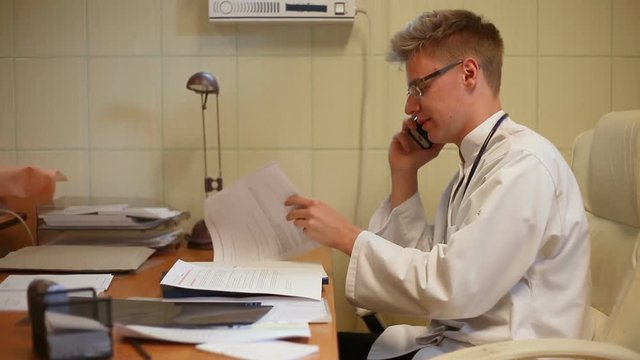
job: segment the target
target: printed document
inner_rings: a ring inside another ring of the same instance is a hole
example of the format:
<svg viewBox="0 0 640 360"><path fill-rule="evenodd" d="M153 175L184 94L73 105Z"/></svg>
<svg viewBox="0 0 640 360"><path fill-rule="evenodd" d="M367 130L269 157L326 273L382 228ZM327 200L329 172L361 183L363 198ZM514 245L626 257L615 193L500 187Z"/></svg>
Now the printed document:
<svg viewBox="0 0 640 360"><path fill-rule="evenodd" d="M293 296L309 298L317 300L321 300L322 282L322 276L315 269L294 268L290 269L263 267L258 263L254 266L238 266L231 264L214 262L207 267L194 265L178 259L162 280L160 284L188 289L214 291L221 291L233 293L262 294Z"/></svg>
<svg viewBox="0 0 640 360"><path fill-rule="evenodd" d="M291 209L283 205L286 198L297 193L295 187L276 163L264 167L241 179L234 185L206 199L204 213L205 221L211 236L214 250L214 261L260 260L267 259L288 259L305 253L319 246L294 226L292 222L286 220L286 215Z"/></svg>

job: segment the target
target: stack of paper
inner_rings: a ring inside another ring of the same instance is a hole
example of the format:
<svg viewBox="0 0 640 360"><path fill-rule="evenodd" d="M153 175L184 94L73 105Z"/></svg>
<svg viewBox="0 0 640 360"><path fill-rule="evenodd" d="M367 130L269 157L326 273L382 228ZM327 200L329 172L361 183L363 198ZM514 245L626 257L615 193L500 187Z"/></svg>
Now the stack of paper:
<svg viewBox="0 0 640 360"><path fill-rule="evenodd" d="M39 240L47 245L90 245L95 246L99 245L110 246L142 246L157 249L176 243L184 231L180 228L164 228L156 231L152 230L142 231L127 231L79 230L63 232L62 231L50 232L40 237Z"/></svg>
<svg viewBox="0 0 640 360"><path fill-rule="evenodd" d="M22 311L27 310L27 297L26 293L29 285L34 279L42 279L49 280L61 285L66 289L85 288L94 288L97 294L107 290L113 278L112 274L83 274L61 275L42 274L40 275L9 275L0 285L0 311Z"/></svg>
<svg viewBox="0 0 640 360"><path fill-rule="evenodd" d="M48 211L39 215L39 217L47 226L52 227L134 227L149 224L159 224L166 220L179 216L181 212L160 207L138 208L134 208L124 204L111 204L109 205L71 206L60 209L56 209Z"/></svg>

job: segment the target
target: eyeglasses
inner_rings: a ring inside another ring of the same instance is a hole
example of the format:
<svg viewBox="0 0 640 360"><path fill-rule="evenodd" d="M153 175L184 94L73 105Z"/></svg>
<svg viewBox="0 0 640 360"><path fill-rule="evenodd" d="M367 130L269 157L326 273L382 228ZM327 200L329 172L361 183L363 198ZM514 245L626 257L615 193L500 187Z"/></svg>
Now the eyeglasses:
<svg viewBox="0 0 640 360"><path fill-rule="evenodd" d="M462 63L462 59L455 62L447 65L431 73L420 79L412 81L407 90L407 96L412 96L418 98L423 96L423 90L426 86L428 81L436 78L444 74L451 69L456 66Z"/></svg>

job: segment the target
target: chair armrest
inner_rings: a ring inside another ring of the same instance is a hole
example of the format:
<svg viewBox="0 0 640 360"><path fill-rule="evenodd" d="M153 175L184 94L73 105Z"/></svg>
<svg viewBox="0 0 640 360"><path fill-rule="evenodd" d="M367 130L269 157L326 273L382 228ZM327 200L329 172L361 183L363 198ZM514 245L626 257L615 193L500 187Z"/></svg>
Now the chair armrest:
<svg viewBox="0 0 640 360"><path fill-rule="evenodd" d="M526 359L542 357L603 359L618 360L640 360L640 354L616 344L578 339L554 338L546 338L544 339L533 339L506 341L481 345L463 349L435 357L434 360L457 360L462 359L491 360Z"/></svg>
<svg viewBox="0 0 640 360"><path fill-rule="evenodd" d="M380 317L373 311L361 308L356 308L356 313L363 321L368 328L369 332L376 334L381 334L385 330L386 326Z"/></svg>

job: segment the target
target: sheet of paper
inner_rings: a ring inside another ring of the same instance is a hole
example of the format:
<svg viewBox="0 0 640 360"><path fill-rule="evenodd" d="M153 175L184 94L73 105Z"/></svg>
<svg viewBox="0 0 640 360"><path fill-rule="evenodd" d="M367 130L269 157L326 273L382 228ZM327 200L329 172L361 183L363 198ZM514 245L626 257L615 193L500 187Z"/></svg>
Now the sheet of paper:
<svg viewBox="0 0 640 360"><path fill-rule="evenodd" d="M254 342L247 344L223 344L219 343L213 344L210 343L197 345L196 348L203 351L230 356L234 358L250 360L290 360L299 359L314 353L318 352L318 346L314 345L302 344L284 341L279 341L276 340L272 341Z"/></svg>
<svg viewBox="0 0 640 360"><path fill-rule="evenodd" d="M178 259L167 274L163 278L160 284L188 289L222 291L234 293L282 295L309 298L317 300L321 300L322 278L314 269L306 271L302 268L297 268L285 270L277 268L260 267L259 263L254 266L236 266L232 264L214 262L208 266L198 266Z"/></svg>
<svg viewBox="0 0 640 360"><path fill-rule="evenodd" d="M214 251L214 261L258 260L265 259L286 259L297 256L316 248L318 244L313 241L286 219L289 208L283 205L286 198L297 193L296 189L277 164L271 164L239 180L235 184L205 200L204 219L211 235Z"/></svg>
<svg viewBox="0 0 640 360"><path fill-rule="evenodd" d="M24 311L28 309L27 297L26 292L16 291L0 291L0 311Z"/></svg>
<svg viewBox="0 0 640 360"><path fill-rule="evenodd" d="M328 276L322 264L316 263L293 261L263 260L258 262L254 261L239 261L227 262L223 261L213 262L189 262L194 265L207 267L218 266L222 264L245 267L247 266L252 267L258 266L261 267L265 267L273 269L281 269L285 271L296 269L302 269L302 271L316 272L324 280L328 280Z"/></svg>
<svg viewBox="0 0 640 360"><path fill-rule="evenodd" d="M113 278L113 274L72 274L66 275L44 274L37 274L35 275L9 275L0 285L0 290L11 290L26 291L30 283L36 279L43 279L52 281L68 289L88 287L94 288L98 292L105 291L109 286Z"/></svg>
<svg viewBox="0 0 640 360"><path fill-rule="evenodd" d="M118 335L146 339L151 339L182 343L194 344L209 343L242 343L295 337L308 338L311 336L310 327L305 323L297 324L256 324L238 327L223 327L198 329L190 328L168 328L147 326L114 324Z"/></svg>
<svg viewBox="0 0 640 360"><path fill-rule="evenodd" d="M30 283L36 279L41 279L50 280L62 286L67 289L85 288L89 287L95 289L97 294L107 290L113 278L112 274L79 274L65 275L43 274L37 275L9 275L0 285L0 311L24 311L28 310L27 295L27 290Z"/></svg>

